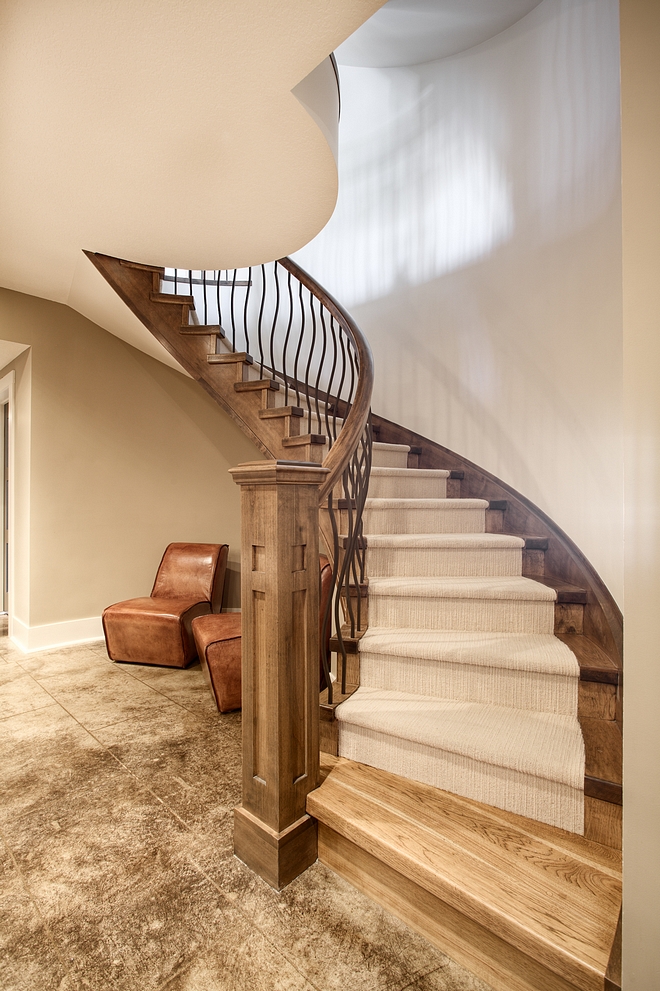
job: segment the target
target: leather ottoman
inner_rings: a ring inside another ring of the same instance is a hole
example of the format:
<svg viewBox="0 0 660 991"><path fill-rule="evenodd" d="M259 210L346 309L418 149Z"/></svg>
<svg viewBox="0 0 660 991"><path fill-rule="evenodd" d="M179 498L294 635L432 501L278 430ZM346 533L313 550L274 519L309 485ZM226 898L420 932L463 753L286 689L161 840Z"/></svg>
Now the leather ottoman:
<svg viewBox="0 0 660 991"><path fill-rule="evenodd" d="M241 708L241 613L222 613L199 616L192 621L192 630L201 664L214 696L219 712L227 712Z"/></svg>

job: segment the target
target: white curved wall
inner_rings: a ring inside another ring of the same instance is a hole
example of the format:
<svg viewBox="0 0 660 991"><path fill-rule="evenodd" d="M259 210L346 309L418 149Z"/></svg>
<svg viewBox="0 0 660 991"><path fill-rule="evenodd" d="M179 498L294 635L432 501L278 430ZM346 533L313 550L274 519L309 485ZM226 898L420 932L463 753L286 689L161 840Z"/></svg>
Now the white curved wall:
<svg viewBox="0 0 660 991"><path fill-rule="evenodd" d="M544 0L529 14L502 34L460 55L408 68L376 69L341 67L340 189L337 210L324 231L295 257L353 312L371 342L376 360L375 410L448 446L501 477L538 504L574 539L621 602L622 582L621 265L618 9L617 0Z"/></svg>

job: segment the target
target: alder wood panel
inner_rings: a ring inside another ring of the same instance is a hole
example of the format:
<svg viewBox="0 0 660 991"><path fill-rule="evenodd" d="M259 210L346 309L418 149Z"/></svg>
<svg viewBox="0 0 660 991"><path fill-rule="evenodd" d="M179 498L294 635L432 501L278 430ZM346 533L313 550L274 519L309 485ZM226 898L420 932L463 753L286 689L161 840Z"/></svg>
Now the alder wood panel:
<svg viewBox="0 0 660 991"><path fill-rule="evenodd" d="M340 759L321 787L308 795L308 811L331 829L451 907L583 991L602 988L620 905L620 859L614 851L577 836L366 766Z"/></svg>
<svg viewBox="0 0 660 991"><path fill-rule="evenodd" d="M587 601L585 606L584 633L591 637L606 653L618 668L622 667L622 615L610 593L592 566L573 542L545 513L507 484L461 456L417 433L374 414L373 419L379 430L379 441L406 444L412 447L422 447L418 465L423 468L439 468L464 471L461 481L461 497L484 498L491 502L507 501L507 509L503 513L503 532L532 537L548 537L548 548L545 554L545 574L559 579L568 584L585 589Z"/></svg>

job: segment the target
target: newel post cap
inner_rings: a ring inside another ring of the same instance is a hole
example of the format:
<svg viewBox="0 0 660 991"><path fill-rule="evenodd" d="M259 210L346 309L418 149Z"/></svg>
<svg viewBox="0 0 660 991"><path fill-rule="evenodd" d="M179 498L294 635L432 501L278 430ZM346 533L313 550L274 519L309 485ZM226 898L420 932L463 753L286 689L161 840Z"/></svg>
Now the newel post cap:
<svg viewBox="0 0 660 991"><path fill-rule="evenodd" d="M239 485L259 485L288 484L321 486L330 470L313 462L302 462L279 460L264 460L253 462L243 463L229 470L235 482Z"/></svg>

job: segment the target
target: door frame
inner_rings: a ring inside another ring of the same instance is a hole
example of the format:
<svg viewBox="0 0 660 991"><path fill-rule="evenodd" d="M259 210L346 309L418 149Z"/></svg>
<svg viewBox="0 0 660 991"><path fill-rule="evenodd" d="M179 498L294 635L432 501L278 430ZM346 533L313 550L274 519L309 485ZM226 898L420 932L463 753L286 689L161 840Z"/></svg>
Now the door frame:
<svg viewBox="0 0 660 991"><path fill-rule="evenodd" d="M14 528L15 486L15 371L11 370L0 379L0 405L8 404L8 462L9 484L7 488L8 551L7 572L6 578L8 587L8 592L6 604L8 619L8 634L11 638L13 631L15 580L15 539Z"/></svg>

